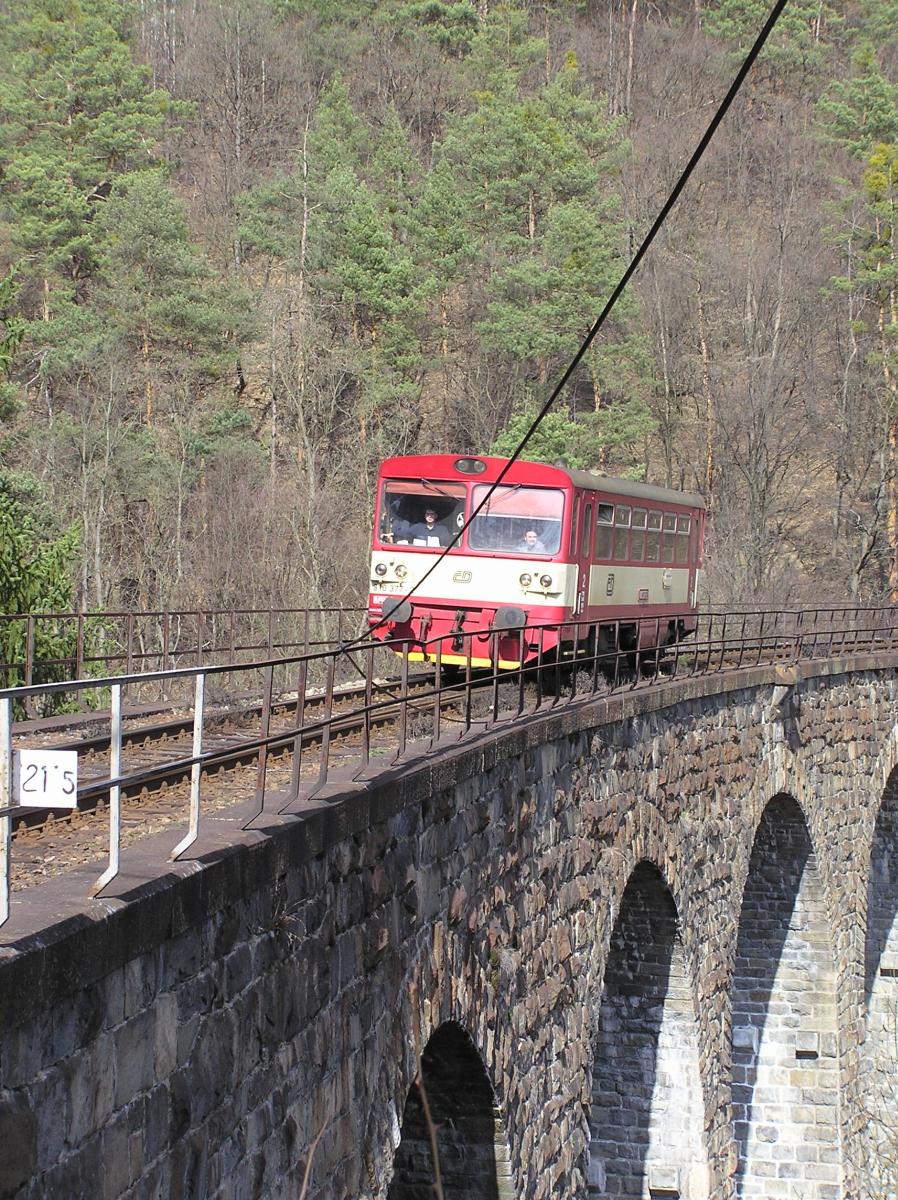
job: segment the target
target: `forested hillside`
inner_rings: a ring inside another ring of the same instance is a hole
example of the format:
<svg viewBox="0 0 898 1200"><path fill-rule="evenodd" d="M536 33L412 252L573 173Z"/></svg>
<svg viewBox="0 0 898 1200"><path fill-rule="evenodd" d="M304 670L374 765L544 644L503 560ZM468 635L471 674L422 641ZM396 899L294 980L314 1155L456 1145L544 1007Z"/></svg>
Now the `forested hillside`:
<svg viewBox="0 0 898 1200"><path fill-rule="evenodd" d="M0 445L0 608L358 603L366 588L366 545L375 465L388 452L509 450L552 388L667 195L766 15L767 0L560 0L498 4L480 0L0 0ZM898 599L898 13L894 0L791 0L769 46L641 271L533 445L529 455L702 491L710 507L709 596L716 603L812 603Z"/></svg>

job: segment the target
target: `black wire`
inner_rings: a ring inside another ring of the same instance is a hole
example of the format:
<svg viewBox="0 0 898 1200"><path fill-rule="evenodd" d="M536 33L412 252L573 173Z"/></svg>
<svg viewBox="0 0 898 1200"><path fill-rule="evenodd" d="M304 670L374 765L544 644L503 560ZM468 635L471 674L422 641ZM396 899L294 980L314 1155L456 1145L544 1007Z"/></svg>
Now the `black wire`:
<svg viewBox="0 0 898 1200"><path fill-rule="evenodd" d="M500 485L511 467L520 457L532 437L580 363L626 286L638 267L702 157L774 27L788 0L777 0L768 17L696 148L647 234L561 378L482 500L421 578L401 600L407 600L417 592L463 535ZM391 618L383 617L367 631L366 639Z"/></svg>

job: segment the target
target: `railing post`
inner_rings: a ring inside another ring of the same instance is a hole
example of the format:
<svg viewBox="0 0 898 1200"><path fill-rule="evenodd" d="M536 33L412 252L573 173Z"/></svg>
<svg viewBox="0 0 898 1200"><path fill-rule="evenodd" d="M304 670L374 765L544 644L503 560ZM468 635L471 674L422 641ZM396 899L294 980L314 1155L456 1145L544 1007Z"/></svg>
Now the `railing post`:
<svg viewBox="0 0 898 1200"><path fill-rule="evenodd" d="M167 610L163 616L162 670L165 672L170 669L170 645L171 623L171 615ZM163 680L161 689L162 697L165 701L168 698L169 686L167 681Z"/></svg>
<svg viewBox="0 0 898 1200"><path fill-rule="evenodd" d="M126 669L125 674L130 676L133 672L133 651L134 629L134 612L129 612L127 618L126 649ZM125 689L125 694L127 694L127 685Z"/></svg>
<svg viewBox="0 0 898 1200"><path fill-rule="evenodd" d="M197 639L196 666L199 667L203 666L204 656L205 620L203 611L197 611Z"/></svg>
<svg viewBox="0 0 898 1200"><path fill-rule="evenodd" d="M12 808L12 743L11 739L12 719L12 707L10 698L3 698L0 702L0 927L8 920L10 907L11 841L12 821L10 809Z"/></svg>
<svg viewBox="0 0 898 1200"><path fill-rule="evenodd" d="M400 695L399 706L398 739L397 749L395 758L399 759L405 751L407 742L408 720L408 685L409 663L409 641L403 641L400 679Z"/></svg>
<svg viewBox="0 0 898 1200"><path fill-rule="evenodd" d="M363 760L362 770L366 769L370 761L371 739L371 708L373 697L374 665L374 648L370 646L366 653L364 716L362 736Z"/></svg>
<svg viewBox="0 0 898 1200"><path fill-rule="evenodd" d="M336 659L336 654L330 654L328 658L325 692L325 703L320 747L319 774L313 789L312 794L316 792L326 783L329 770L329 753L331 737Z"/></svg>
<svg viewBox="0 0 898 1200"><path fill-rule="evenodd" d="M520 630L518 634L518 661L519 665L518 672L518 706L517 710L518 716L522 715L524 710L525 688L525 652L528 644L526 637L526 627Z"/></svg>
<svg viewBox="0 0 898 1200"><path fill-rule="evenodd" d="M24 682L26 687L32 686L33 682L34 657L35 649L35 619L33 614L28 614L26 622L25 672L25 678Z"/></svg>
<svg viewBox="0 0 898 1200"><path fill-rule="evenodd" d="M118 783L110 785L109 794L110 838L109 843L109 863L107 868L91 888L90 894L95 897L115 878L119 870L121 816L120 809L121 789ZM122 686L114 683L111 687L110 754L110 778L116 780L121 774L122 724Z"/></svg>
<svg viewBox="0 0 898 1200"><path fill-rule="evenodd" d="M740 637L739 646L739 655L737 663L737 670L742 668L745 649L746 637L746 616L743 612L741 619Z"/></svg>
<svg viewBox="0 0 898 1200"><path fill-rule="evenodd" d="M134 631L134 612L129 612L127 616L126 651L126 674L129 675L133 673L133 653Z"/></svg>
<svg viewBox="0 0 898 1200"><path fill-rule="evenodd" d="M174 861L197 840L200 810L202 763L194 760L191 769L190 805L189 827L186 835L171 852L170 860ZM195 684L193 733L192 758L198 760L202 753L204 709L205 674L201 672L196 675Z"/></svg>
<svg viewBox="0 0 898 1200"><path fill-rule="evenodd" d="M674 640L672 646L672 664L669 674L671 679L675 679L679 677L679 672L681 648L681 641L678 635L679 631L678 628L679 622L675 627Z"/></svg>
<svg viewBox="0 0 898 1200"><path fill-rule="evenodd" d="M84 668L84 648L85 624L84 611L78 612L77 629L76 654L76 679L82 679Z"/></svg>
<svg viewBox="0 0 898 1200"><path fill-rule="evenodd" d="M493 671L491 685L491 700L490 711L487 715L485 727L489 728L496 720L499 703L499 651L500 631L492 630L490 634L490 656Z"/></svg>
<svg viewBox="0 0 898 1200"><path fill-rule="evenodd" d="M471 729L472 705L472 679L473 633L462 634L466 639L465 679L464 684L464 718L459 737L463 736Z"/></svg>
<svg viewBox="0 0 898 1200"><path fill-rule="evenodd" d="M269 736L273 688L274 667L270 665L265 668L264 677L263 706L262 710L260 735L263 743L259 748L257 764L257 774L256 793L258 809L243 828L247 828L264 811L268 750L267 740Z"/></svg>
<svg viewBox="0 0 898 1200"><path fill-rule="evenodd" d="M601 630L599 625L595 624L592 628L591 638L592 650L592 694L595 695L598 690L598 679L600 668L600 660Z"/></svg>
<svg viewBox="0 0 898 1200"><path fill-rule="evenodd" d="M580 633L580 628L579 623L575 623L572 628L573 636L572 652L571 683L571 700L575 698L577 691L578 657L579 653Z"/></svg>
<svg viewBox="0 0 898 1200"><path fill-rule="evenodd" d="M295 736L293 742L293 755L290 791L287 802L278 812L284 812L298 796L300 787L303 746L303 732L308 669L307 659L304 655L299 662L297 677L295 717Z"/></svg>
<svg viewBox="0 0 898 1200"><path fill-rule="evenodd" d="M536 652L536 692L534 712L540 708L543 700L543 672L544 638L545 626L541 624L538 628L538 635Z"/></svg>
<svg viewBox="0 0 898 1200"><path fill-rule="evenodd" d="M438 637L434 653L434 680L435 684L432 734L431 739L431 748L437 743L441 735L442 689L443 684L442 675L442 637Z"/></svg>

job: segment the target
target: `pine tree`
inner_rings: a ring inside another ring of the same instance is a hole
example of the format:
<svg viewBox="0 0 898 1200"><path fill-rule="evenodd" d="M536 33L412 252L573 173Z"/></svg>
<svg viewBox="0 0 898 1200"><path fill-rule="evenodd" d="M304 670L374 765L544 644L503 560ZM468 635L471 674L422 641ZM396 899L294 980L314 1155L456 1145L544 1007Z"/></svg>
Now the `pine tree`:
<svg viewBox="0 0 898 1200"><path fill-rule="evenodd" d="M0 83L0 166L5 182L3 202L15 246L40 281L42 318L48 321L56 297L78 297L81 283L94 268L90 226L95 212L120 174L153 164L157 158L156 144L172 105L167 93L149 87L148 71L133 64L127 42L127 8L116 0L22 0L5 21L0 39L5 67Z"/></svg>
<svg viewBox="0 0 898 1200"><path fill-rule="evenodd" d="M145 424L152 425L159 396L165 397L175 382L180 392L221 377L234 363L240 343L251 329L238 289L212 280L207 262L192 242L184 210L159 172L144 172L122 177L96 221L98 280L95 298L109 336L141 362Z"/></svg>
<svg viewBox="0 0 898 1200"><path fill-rule="evenodd" d="M826 61L828 47L841 30L842 18L834 7L819 0L790 0L781 13L758 61L757 70L775 77L783 77L801 71L818 73ZM767 19L770 7L766 0L713 0L704 10L703 24L706 32L729 43L735 56L741 58L751 46Z"/></svg>
<svg viewBox="0 0 898 1200"><path fill-rule="evenodd" d="M898 140L898 85L889 82L879 67L874 50L869 44L863 44L854 55L850 79L835 81L816 105L821 118L826 139L840 145L854 157L867 158L876 144Z"/></svg>

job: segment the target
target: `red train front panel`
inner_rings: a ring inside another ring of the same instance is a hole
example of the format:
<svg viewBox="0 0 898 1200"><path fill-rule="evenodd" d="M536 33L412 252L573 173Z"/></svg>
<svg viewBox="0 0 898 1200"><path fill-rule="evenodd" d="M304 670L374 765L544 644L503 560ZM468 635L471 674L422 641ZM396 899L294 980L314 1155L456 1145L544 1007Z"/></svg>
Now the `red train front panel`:
<svg viewBox="0 0 898 1200"><path fill-rule="evenodd" d="M390 619L374 631L378 638L414 643L409 654L413 660L425 657L422 643L444 635L442 661L462 666L467 660L467 634L475 634L471 646L472 666L491 666L491 633L535 623L557 623L569 615L576 600L577 568L561 555L567 543L571 485L562 472L533 464L519 464L473 519L458 544L442 559L439 554L483 501L505 461L437 456L388 460L382 466L371 564L370 621L376 627L386 611ZM501 666L518 665L520 641L518 634L500 634L499 655ZM557 642L557 633L548 631L543 639L546 651Z"/></svg>

